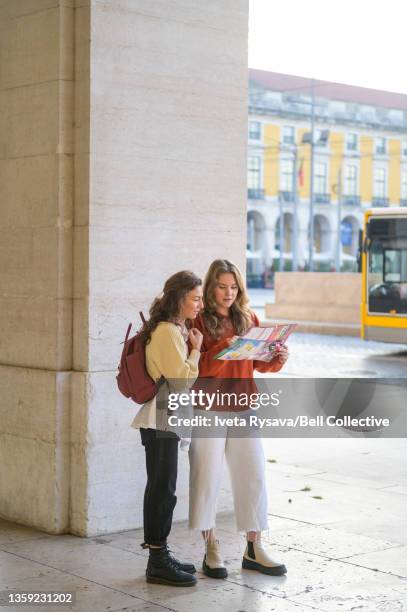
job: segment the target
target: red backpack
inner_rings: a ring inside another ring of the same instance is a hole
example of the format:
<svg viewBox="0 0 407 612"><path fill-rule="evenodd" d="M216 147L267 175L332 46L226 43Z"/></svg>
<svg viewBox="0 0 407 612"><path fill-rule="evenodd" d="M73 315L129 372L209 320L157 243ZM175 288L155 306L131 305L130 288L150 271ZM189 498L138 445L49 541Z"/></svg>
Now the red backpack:
<svg viewBox="0 0 407 612"><path fill-rule="evenodd" d="M160 385L153 380L149 375L146 368L145 355L145 347L141 341L140 336L140 331L134 336L129 339L129 336L132 325L130 322L127 331L116 378L118 387L120 391L125 397L130 398L138 404L142 404L150 400L157 395L158 391ZM140 316L142 321L145 325L145 319L141 311Z"/></svg>

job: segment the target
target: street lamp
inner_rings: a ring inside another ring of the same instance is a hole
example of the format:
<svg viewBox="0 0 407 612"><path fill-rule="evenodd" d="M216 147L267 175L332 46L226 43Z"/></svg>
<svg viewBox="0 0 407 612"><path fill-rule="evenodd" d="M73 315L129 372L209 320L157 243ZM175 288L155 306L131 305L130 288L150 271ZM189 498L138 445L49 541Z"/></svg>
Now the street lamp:
<svg viewBox="0 0 407 612"><path fill-rule="evenodd" d="M315 145L325 146L327 144L329 137L329 130L325 129L320 131L317 141L315 141L315 107L314 86L312 82L311 130L312 131L303 133L301 144L309 144L311 149L310 162L310 204L309 237L309 271L313 271L314 231L314 155Z"/></svg>
<svg viewBox="0 0 407 612"><path fill-rule="evenodd" d="M340 165L338 172L338 176L337 183L333 185L333 190L337 196L337 237L335 259L335 267L337 272L341 272L341 220L342 210L341 212L342 204L342 169Z"/></svg>

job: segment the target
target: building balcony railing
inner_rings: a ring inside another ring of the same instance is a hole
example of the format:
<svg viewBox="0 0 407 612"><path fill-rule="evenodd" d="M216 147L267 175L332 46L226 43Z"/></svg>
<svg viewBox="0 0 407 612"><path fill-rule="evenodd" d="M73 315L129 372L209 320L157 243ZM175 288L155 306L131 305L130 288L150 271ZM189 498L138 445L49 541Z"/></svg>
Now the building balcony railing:
<svg viewBox="0 0 407 612"><path fill-rule="evenodd" d="M330 202L330 194L320 193L314 193L314 202L318 204L329 204Z"/></svg>
<svg viewBox="0 0 407 612"><path fill-rule="evenodd" d="M401 198L400 201L400 206L407 206L407 198Z"/></svg>
<svg viewBox="0 0 407 612"><path fill-rule="evenodd" d="M383 197L373 197L372 200L372 206L382 207L386 207L389 206L389 198Z"/></svg>
<svg viewBox="0 0 407 612"><path fill-rule="evenodd" d="M291 191L279 191L279 196L283 202L293 202L294 200L294 193Z"/></svg>
<svg viewBox="0 0 407 612"><path fill-rule="evenodd" d="M248 188L248 198L254 200L263 200L265 197L265 191L264 189L252 188Z"/></svg>
<svg viewBox="0 0 407 612"><path fill-rule="evenodd" d="M343 195L342 198L342 202L344 205L359 206L360 206L361 200L360 196L356 195Z"/></svg>

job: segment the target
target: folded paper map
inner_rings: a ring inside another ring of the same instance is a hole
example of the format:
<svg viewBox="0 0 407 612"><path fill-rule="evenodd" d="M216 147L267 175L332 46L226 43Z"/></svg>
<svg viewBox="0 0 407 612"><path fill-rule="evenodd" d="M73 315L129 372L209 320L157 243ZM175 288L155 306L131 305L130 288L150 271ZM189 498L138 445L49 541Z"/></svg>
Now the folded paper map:
<svg viewBox="0 0 407 612"><path fill-rule="evenodd" d="M286 341L290 335L296 328L298 324L288 324L284 325L278 325L266 328L262 327L253 327L243 336L239 337L233 344L216 355L213 359L224 360L256 360L268 362L272 360L276 355L279 349Z"/></svg>

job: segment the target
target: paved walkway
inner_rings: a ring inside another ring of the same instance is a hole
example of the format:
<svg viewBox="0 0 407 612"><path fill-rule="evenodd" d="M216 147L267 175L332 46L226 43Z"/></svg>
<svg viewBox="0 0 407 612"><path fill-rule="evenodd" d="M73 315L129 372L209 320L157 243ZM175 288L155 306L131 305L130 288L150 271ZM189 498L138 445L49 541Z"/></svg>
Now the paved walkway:
<svg viewBox="0 0 407 612"><path fill-rule="evenodd" d="M351 612L407 612L407 464L406 441L401 439L347 439L309 440L265 439L269 496L270 528L267 536L275 557L288 565L288 576L276 578L241 569L241 557L245 542L235 532L233 515L219 517L219 533L229 572L227 581L218 581L207 578L199 572L197 587L187 589L148 585L145 581L146 552L141 549L142 533L137 530L85 539L68 535L52 536L0 520L0 589L61 590L77 592L74 612L130 611L135 610L191 612L283 612L316 610ZM290 340L290 359L282 372L282 376L368 376L407 377L407 360L404 346L366 343L356 338L295 334ZM174 525L171 544L177 555L201 565L202 543L199 535L188 531L184 522ZM61 610L62 606L38 607L34 610Z"/></svg>
<svg viewBox="0 0 407 612"><path fill-rule="evenodd" d="M0 520L0 589L71 590L76 592L77 601L74 612L127 611L135 610L193 612L207 611L220 612L305 612L309 610L373 612L407 612L407 464L404 440L379 440L330 439L323 440L265 440L270 501L270 526L268 537L274 556L288 565L287 577L269 577L240 568L244 541L235 532L233 516L223 516L219 520L219 533L229 572L227 581L217 581L198 574L198 586L193 588L174 588L146 584L144 577L146 554L140 547L142 532L137 530L84 539L68 535L52 536ZM171 543L176 554L201 565L202 545L199 535L188 531L185 524L179 523L173 527ZM62 610L61 606L35 607L35 610Z"/></svg>
<svg viewBox="0 0 407 612"><path fill-rule="evenodd" d="M303 333L294 333L288 341L290 357L280 375L284 377L293 377L372 378L407 378L407 345L391 344L363 340L353 337Z"/></svg>

